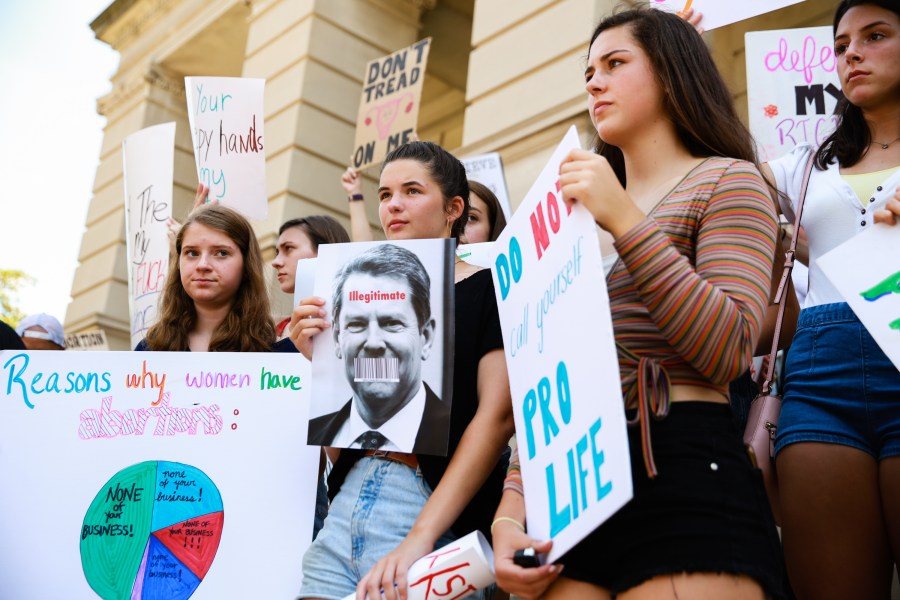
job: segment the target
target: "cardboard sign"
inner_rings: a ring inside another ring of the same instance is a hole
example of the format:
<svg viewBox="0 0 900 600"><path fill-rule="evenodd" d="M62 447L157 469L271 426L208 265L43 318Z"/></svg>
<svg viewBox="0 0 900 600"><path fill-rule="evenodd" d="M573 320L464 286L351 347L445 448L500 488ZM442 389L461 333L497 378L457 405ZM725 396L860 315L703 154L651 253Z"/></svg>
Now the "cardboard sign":
<svg viewBox="0 0 900 600"><path fill-rule="evenodd" d="M67 351L102 351L109 350L107 339L104 330L93 330L95 331L84 332L73 334L67 334L65 337L65 346Z"/></svg>
<svg viewBox="0 0 900 600"><path fill-rule="evenodd" d="M265 79L218 77L185 77L185 87L192 138L199 182L210 188L209 200L215 200L240 212L250 219L264 220L268 213L265 168L263 105Z"/></svg>
<svg viewBox="0 0 900 600"><path fill-rule="evenodd" d="M896 226L877 224L869 230L854 237L822 256L817 261L824 273L845 299L854 312L897 369L900 370L900 229ZM860 257L879 257L879 260L860 260Z"/></svg>
<svg viewBox="0 0 900 600"><path fill-rule="evenodd" d="M482 242L471 244L459 244L456 249L456 254L457 258L470 264L484 268L491 268L494 258L494 242Z"/></svg>
<svg viewBox="0 0 900 600"><path fill-rule="evenodd" d="M481 183L490 189L496 196L507 220L510 220L511 212L507 188L500 153L494 152L460 159L466 170L467 178Z"/></svg>
<svg viewBox="0 0 900 600"><path fill-rule="evenodd" d="M575 127L571 127L496 243L493 273L504 340L524 488L529 536L542 540L553 539L554 545L546 560L553 562L632 498L631 470L623 400L607 290L594 220L581 204L568 208L558 192L559 164L568 151L580 145Z"/></svg>
<svg viewBox="0 0 900 600"><path fill-rule="evenodd" d="M431 38L427 38L392 54L367 63L357 121L356 133L352 160L354 168L362 169L381 162L391 150L411 140L416 128Z"/></svg>
<svg viewBox="0 0 900 600"><path fill-rule="evenodd" d="M408 600L443 600L464 598L494 583L495 579L493 569L493 551L480 531L475 531L429 554L413 563L408 572ZM346 596L343 600L352 600L356 597L355 593Z"/></svg>
<svg viewBox="0 0 900 600"><path fill-rule="evenodd" d="M386 438L378 443L377 449L446 456L448 445L453 385L454 314L455 296L453 290L454 260L453 239L420 239L389 242L364 242L321 245L316 259L315 296L326 299L324 309L332 327L315 337L312 367L314 389L308 438L310 444L347 448L371 447L360 437L373 431Z"/></svg>
<svg viewBox="0 0 900 600"><path fill-rule="evenodd" d="M291 598L300 587L300 560L311 539L320 449L305 446L309 374L309 363L297 354L120 352L93 353L1 351L0 356L0 476L9 491L0 502L0 533L5 549L0 569L5 598Z"/></svg>
<svg viewBox="0 0 900 600"><path fill-rule="evenodd" d="M682 14L692 7L695 12L703 13L703 17L700 25L707 31L769 12L803 1L804 0L759 0L731 2L724 2L720 0L651 0L651 6L661 9Z"/></svg>
<svg viewBox="0 0 900 600"><path fill-rule="evenodd" d="M817 148L833 131L837 122L833 112L842 94L836 67L831 26L811 28L750 32L745 35L750 130L756 141L760 162L766 162L784 155L800 142L808 142Z"/></svg>
<svg viewBox="0 0 900 600"><path fill-rule="evenodd" d="M131 323L131 345L135 346L157 320L157 304L168 273L169 259L168 219L172 217L172 206L175 123L171 122L144 129L126 138L122 144L124 168L126 223L126 243L128 254L129 292L129 304Z"/></svg>

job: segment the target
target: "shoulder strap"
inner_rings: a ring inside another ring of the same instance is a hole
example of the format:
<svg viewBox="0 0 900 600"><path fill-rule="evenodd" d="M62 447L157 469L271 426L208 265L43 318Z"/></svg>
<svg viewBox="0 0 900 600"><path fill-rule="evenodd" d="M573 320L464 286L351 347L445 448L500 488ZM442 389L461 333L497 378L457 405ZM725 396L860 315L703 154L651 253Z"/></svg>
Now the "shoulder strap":
<svg viewBox="0 0 900 600"><path fill-rule="evenodd" d="M761 391L761 395L769 395L774 378L776 358L778 350L784 315L787 304L784 300L784 295L791 292L790 282L799 234L803 207L808 185L815 159L816 152L812 150L806 164L796 211L793 233L789 250L785 253L785 258L783 274L775 295L775 303L779 306L773 338L767 366L766 375Z"/></svg>

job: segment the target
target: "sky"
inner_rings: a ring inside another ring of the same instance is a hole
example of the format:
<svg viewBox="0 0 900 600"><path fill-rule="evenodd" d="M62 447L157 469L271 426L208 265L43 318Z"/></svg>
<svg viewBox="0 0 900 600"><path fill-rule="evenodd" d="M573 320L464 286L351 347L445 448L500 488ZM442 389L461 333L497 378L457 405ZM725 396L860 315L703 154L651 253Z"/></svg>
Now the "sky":
<svg viewBox="0 0 900 600"><path fill-rule="evenodd" d="M100 151L105 119L96 113L96 100L111 90L110 78L118 66L118 53L96 39L88 24L110 4L112 0L32 0L0 2L0 79L5 85L0 97L0 124L3 134L0 146L0 269L21 269L36 280L19 292L17 305L24 314L46 312L64 321L79 252Z"/></svg>

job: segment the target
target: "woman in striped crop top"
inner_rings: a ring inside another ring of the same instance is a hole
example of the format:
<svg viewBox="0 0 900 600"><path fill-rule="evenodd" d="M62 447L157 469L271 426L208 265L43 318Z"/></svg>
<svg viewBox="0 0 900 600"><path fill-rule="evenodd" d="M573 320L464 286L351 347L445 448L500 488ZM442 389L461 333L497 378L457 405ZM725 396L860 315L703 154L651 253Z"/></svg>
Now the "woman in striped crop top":
<svg viewBox="0 0 900 600"><path fill-rule="evenodd" d="M727 384L748 368L767 302L777 229L776 210L757 167L749 133L736 117L730 95L697 32L679 17L662 11L637 9L617 13L601 22L591 39L585 76L589 113L600 139L594 151L572 150L560 166L561 191L568 202L582 202L600 227L602 252L611 264L607 279L623 394L634 425L629 431L634 499L553 564L524 570L511 561L515 550L533 545L540 554L549 550L552 541L538 542L524 534L525 506L515 462L512 466L494 525L495 561L498 582L507 590L523 597L582 598L746 598L781 597L784 584L779 542L758 472L752 467L729 411Z"/></svg>

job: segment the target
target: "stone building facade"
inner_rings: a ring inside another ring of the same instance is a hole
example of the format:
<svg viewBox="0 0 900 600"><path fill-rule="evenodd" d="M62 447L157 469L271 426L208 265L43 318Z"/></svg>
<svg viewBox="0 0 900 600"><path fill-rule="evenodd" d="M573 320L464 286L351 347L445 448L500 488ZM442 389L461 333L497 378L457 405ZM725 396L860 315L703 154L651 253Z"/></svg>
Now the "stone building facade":
<svg viewBox="0 0 900 600"><path fill-rule="evenodd" d="M188 211L197 183L182 79L187 75L265 77L265 108L268 220L254 224L266 258L271 260L278 225L287 219L310 214L330 214L347 225L347 203L338 179L350 159L365 63L428 36L433 37L418 128L419 138L438 142L462 157L496 150L503 158L511 201L515 208L566 129L575 123L587 145L592 138L581 74L593 25L621 2L602 0L115 0L91 25L98 38L119 52L120 64L112 79L113 91L98 100L98 110L107 121L65 326L68 332L105 329L111 349L129 348L128 284L121 141L133 132L161 122L176 121L174 215L181 219ZM742 115L746 119L746 89L742 34L747 31L829 24L834 0L809 1L705 34ZM380 236L374 197L377 169L366 173L367 210L375 233ZM276 309L283 314L290 308L272 279Z"/></svg>

